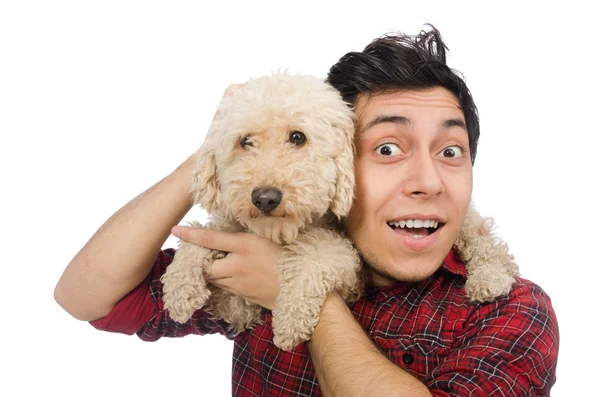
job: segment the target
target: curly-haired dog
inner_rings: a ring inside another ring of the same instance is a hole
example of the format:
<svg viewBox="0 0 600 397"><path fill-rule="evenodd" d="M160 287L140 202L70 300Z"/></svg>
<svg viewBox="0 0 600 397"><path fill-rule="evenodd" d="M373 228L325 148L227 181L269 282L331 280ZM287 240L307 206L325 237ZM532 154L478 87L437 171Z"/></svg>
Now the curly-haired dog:
<svg viewBox="0 0 600 397"><path fill-rule="evenodd" d="M336 90L321 80L308 76L277 73L271 76L251 80L220 104L221 116L214 119L202 149L192 185L194 201L209 213L212 222L205 227L228 231L248 231L267 237L284 248L276 266L280 276L280 291L273 314L274 343L286 351L309 339L318 321L322 304L329 293L336 291L348 302L356 300L363 289L359 255L341 231L340 222L349 212L353 199L354 186L353 159L353 113ZM263 308L208 284L203 275L212 262L226 254L181 241L174 260L162 278L164 307L175 321L182 323L188 320L195 311L205 306L210 313L229 322L236 334L251 327L261 319ZM509 291L517 269L503 244L482 226L483 220L472 208L456 245L467 266L469 276L465 289L471 299L477 301L490 300ZM473 251L484 252L485 256L472 256Z"/></svg>

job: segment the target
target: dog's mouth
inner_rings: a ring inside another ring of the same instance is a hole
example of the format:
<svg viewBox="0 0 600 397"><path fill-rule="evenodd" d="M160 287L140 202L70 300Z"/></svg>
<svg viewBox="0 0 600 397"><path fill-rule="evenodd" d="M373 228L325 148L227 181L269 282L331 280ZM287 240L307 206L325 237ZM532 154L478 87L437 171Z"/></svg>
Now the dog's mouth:
<svg viewBox="0 0 600 397"><path fill-rule="evenodd" d="M297 218L283 211L279 213L274 213L266 214L257 212L246 217L238 218L240 223L251 231L269 239L279 244L283 242L289 243L297 237L299 230L306 224Z"/></svg>
<svg viewBox="0 0 600 397"><path fill-rule="evenodd" d="M388 221L387 223L395 232L416 238L424 238L437 232L446 224L435 220L402 220L400 221Z"/></svg>
<svg viewBox="0 0 600 397"><path fill-rule="evenodd" d="M287 216L285 215L278 214L259 212L254 212L254 211L250 213L250 217L251 219L264 218L284 218Z"/></svg>
<svg viewBox="0 0 600 397"><path fill-rule="evenodd" d="M294 218L291 214L281 210L269 212L268 213L252 208L247 215L247 219L252 220L276 221L280 220L284 220Z"/></svg>

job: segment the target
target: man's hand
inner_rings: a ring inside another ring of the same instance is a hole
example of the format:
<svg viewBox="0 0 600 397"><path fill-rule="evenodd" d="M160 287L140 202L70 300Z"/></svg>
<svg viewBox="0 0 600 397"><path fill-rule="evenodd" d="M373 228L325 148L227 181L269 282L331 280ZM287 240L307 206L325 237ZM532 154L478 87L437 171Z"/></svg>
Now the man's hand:
<svg viewBox="0 0 600 397"><path fill-rule="evenodd" d="M215 261L206 276L207 281L224 290L243 297L252 302L270 310L274 308L279 291L279 277L276 267L276 262L281 250L280 246L265 238L254 234L245 232L233 233L180 226L175 226L172 230L172 234L183 240L206 248L228 252L227 257Z"/></svg>

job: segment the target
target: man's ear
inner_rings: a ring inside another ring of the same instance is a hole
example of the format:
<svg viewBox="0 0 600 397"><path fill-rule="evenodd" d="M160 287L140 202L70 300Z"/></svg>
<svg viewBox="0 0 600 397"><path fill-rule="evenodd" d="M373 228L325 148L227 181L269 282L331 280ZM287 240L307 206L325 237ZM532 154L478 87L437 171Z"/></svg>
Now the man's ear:
<svg viewBox="0 0 600 397"><path fill-rule="evenodd" d="M344 143L341 152L335 157L336 167L336 189L331 206L332 211L339 219L347 216L351 208L354 197L355 180L354 167L354 147L353 142L354 128L352 122L349 126L345 126L341 129L344 135L343 137Z"/></svg>
<svg viewBox="0 0 600 397"><path fill-rule="evenodd" d="M198 204L209 213L217 212L221 206L221 194L217 179L217 173L214 149L209 146L205 143L200 151L197 163L193 173L192 191L193 193L194 204Z"/></svg>

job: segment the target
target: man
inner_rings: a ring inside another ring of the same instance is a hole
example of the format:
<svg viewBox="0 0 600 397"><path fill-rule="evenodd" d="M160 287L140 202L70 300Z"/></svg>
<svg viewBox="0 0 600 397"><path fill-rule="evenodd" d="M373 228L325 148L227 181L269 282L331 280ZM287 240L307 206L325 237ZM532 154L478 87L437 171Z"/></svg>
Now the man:
<svg viewBox="0 0 600 397"><path fill-rule="evenodd" d="M431 395L548 395L554 382L558 347L558 327L549 297L535 284L519 278L509 295L487 304L469 304L464 295L465 268L451 248L464 219L472 193L472 170L480 130L476 108L464 81L445 65L445 47L436 29L412 37L401 35L377 39L361 53L349 53L331 68L328 80L356 110L356 199L345 226L361 254L368 269L369 287L366 294L350 308L335 293L327 298L311 341L288 353L273 346L270 314L256 329L235 336L232 392L236 395L338 395L342 396ZM174 250L159 252L172 226L177 224L190 208L189 183L197 152L174 172L123 207L104 224L70 263L56 286L55 299L75 317L103 330L134 334L145 340L218 332L231 337L226 323L213 320L200 309L186 324L176 325L162 309L160 277L173 258ZM231 254L215 263L208 278L214 284L271 310L278 292L275 264L280 247L258 236L173 227L172 233L184 240ZM406 221L439 221L437 231L397 227Z"/></svg>

